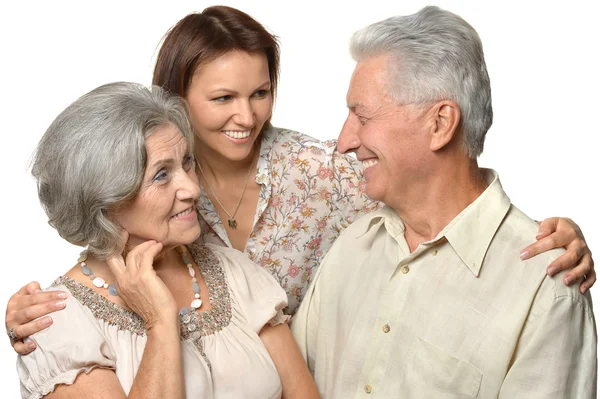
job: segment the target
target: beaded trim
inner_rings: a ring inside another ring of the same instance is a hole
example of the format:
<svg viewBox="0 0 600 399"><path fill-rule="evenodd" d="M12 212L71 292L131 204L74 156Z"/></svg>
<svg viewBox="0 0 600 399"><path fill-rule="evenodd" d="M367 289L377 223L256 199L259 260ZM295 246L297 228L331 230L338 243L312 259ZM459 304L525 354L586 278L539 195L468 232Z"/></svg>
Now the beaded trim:
<svg viewBox="0 0 600 399"><path fill-rule="evenodd" d="M100 319L111 325L115 326L120 330L127 330L140 336L146 335L146 330L143 321L137 314L110 301L90 288L77 281L65 276L61 276L53 282L51 286L63 285L70 291L75 298L90 310L96 319Z"/></svg>
<svg viewBox="0 0 600 399"><path fill-rule="evenodd" d="M191 340L205 361L209 370L213 370L211 364L205 353L201 337L213 334L228 326L232 318L231 299L225 273L218 259L211 250L202 244L190 244L188 249L194 259L205 279L212 308L200 314L195 311L180 315L180 337L184 340ZM141 336L147 335L143 321L137 314L112 302L88 287L75 280L65 276L61 276L53 282L52 286L64 285L78 301L91 310L95 318L100 319L111 325L117 326L118 330L127 330Z"/></svg>
<svg viewBox="0 0 600 399"><path fill-rule="evenodd" d="M187 246L189 251L204 277L208 291L210 304L212 305L211 309L199 314L197 311L191 311L180 314L180 329L182 339L188 339L192 341L205 361L210 371L212 371L212 366L204 351L202 337L216 333L229 325L232 316L231 307L231 300L225 274L216 256L205 245L199 244L192 244Z"/></svg>
<svg viewBox="0 0 600 399"><path fill-rule="evenodd" d="M210 335L221 330L229 325L232 316L231 305L231 299L225 274L221 266L219 261L212 251L202 244L190 244L188 248L204 277L208 290L210 303L212 308L202 313L195 312L191 312L186 315L182 316L181 334L184 339L194 339L197 337ZM187 315L190 319L186 324L183 320Z"/></svg>

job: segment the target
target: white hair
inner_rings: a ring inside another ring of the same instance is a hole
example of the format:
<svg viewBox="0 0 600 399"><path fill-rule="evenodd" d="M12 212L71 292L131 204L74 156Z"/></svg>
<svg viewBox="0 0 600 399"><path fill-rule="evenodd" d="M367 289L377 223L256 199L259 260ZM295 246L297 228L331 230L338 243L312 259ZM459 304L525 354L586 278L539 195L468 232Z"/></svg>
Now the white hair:
<svg viewBox="0 0 600 399"><path fill-rule="evenodd" d="M491 89L480 38L476 31L462 18L452 13L433 6L429 6L412 15L393 17L370 25L355 33L351 38L350 51L355 61L359 62L367 58L387 54L391 55L389 83L386 94L400 104L424 104L441 100L452 100L458 104L461 114L461 129L463 136L463 146L468 156L474 159L482 153L486 134L492 123L493 115L491 100Z"/></svg>
<svg viewBox="0 0 600 399"><path fill-rule="evenodd" d="M115 208L133 198L137 193L143 179L146 163L145 139L158 128L169 125L175 126L187 140L189 152L193 152L193 142L194 134L188 119L185 103L180 98L168 94L157 85L150 88L135 83L117 82L101 86L82 96L62 111L49 127L40 141L33 159L32 173L37 181L39 199L49 219L49 224L57 230L61 237L75 245L86 246L102 259L122 251L119 227L107 217L107 211Z"/></svg>

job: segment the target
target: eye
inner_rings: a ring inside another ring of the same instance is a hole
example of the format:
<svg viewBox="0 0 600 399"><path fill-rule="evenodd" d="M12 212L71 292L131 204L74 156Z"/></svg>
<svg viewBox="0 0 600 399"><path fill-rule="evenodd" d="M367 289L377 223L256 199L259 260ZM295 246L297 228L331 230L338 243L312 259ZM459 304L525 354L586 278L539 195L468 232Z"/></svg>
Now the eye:
<svg viewBox="0 0 600 399"><path fill-rule="evenodd" d="M226 102L234 98L233 97L232 95L225 95L223 96L217 97L212 99L211 101L218 102Z"/></svg>
<svg viewBox="0 0 600 399"><path fill-rule="evenodd" d="M360 124L364 126L367 123L368 119L368 118L358 115L357 116L357 117L359 121Z"/></svg>
<svg viewBox="0 0 600 399"><path fill-rule="evenodd" d="M166 180L167 176L168 176L165 170L164 169L160 169L153 178L152 181L154 183L162 182L162 181Z"/></svg>
<svg viewBox="0 0 600 399"><path fill-rule="evenodd" d="M186 155L183 159L182 166L183 168L186 172L190 170L194 164L194 160L193 156L189 155Z"/></svg>
<svg viewBox="0 0 600 399"><path fill-rule="evenodd" d="M259 90L254 93L253 92L253 97L263 98L267 96L270 92L271 91L267 90L263 89L264 90Z"/></svg>

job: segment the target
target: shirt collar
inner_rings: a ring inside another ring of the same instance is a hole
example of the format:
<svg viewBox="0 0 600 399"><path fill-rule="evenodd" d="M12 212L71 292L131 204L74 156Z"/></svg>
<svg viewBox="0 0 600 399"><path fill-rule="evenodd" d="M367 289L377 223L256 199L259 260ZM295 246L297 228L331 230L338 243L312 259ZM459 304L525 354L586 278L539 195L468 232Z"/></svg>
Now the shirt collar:
<svg viewBox="0 0 600 399"><path fill-rule="evenodd" d="M387 205L385 205L381 208L367 214L362 218L369 222L364 224L364 228L358 230L355 238L359 238L374 228L378 228L384 225L389 235L395 237L401 235L403 235L405 228L402 221L393 208L392 208Z"/></svg>
<svg viewBox="0 0 600 399"><path fill-rule="evenodd" d="M465 265L475 276L479 275L482 264L492 239L511 206L510 200L502 188L498 175L493 169L481 169L483 175L489 185L484 192L449 223L434 239L422 244L428 244L436 242L445 237ZM387 233L394 237L404 233L405 227L397 213L390 206L385 206L379 210L367 215L370 220L366 225L366 229L361 229L357 238L375 227L385 226Z"/></svg>
<svg viewBox="0 0 600 399"><path fill-rule="evenodd" d="M485 191L447 226L440 234L444 234L446 238L463 262L475 276L478 276L484 259L490 244L511 206L510 200L502 188L498 175L493 169L480 169L489 185Z"/></svg>

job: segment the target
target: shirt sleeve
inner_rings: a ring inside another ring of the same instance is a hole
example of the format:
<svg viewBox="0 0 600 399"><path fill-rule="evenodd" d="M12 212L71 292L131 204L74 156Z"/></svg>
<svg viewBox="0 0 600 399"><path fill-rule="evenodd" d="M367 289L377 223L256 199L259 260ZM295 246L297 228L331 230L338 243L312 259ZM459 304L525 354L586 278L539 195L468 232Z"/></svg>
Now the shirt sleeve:
<svg viewBox="0 0 600 399"><path fill-rule="evenodd" d="M22 398L34 399L41 398L54 391L55 387L60 384L71 385L81 372L88 373L97 367L115 369L114 354L102 335L97 323L89 311L70 295L69 290L62 288L68 295L65 309L52 314L53 323L49 328L33 335L29 338L36 343L37 349L30 354L17 357L17 371L20 379L21 393Z"/></svg>
<svg viewBox="0 0 600 399"><path fill-rule="evenodd" d="M557 296L553 304L544 312L536 314L535 310L531 313L515 350L512 364L503 383L499 397L503 399L516 398L574 398L583 399L596 397L597 373L597 359L596 355L597 333L591 307L587 306L584 297L565 296Z"/></svg>
<svg viewBox="0 0 600 399"><path fill-rule="evenodd" d="M290 316L284 315L283 310L288 304L286 293L273 276L250 260L243 253L231 248L211 246L216 255L220 256L227 275L230 288L248 322L257 334L268 324L273 326L284 323L289 321Z"/></svg>

